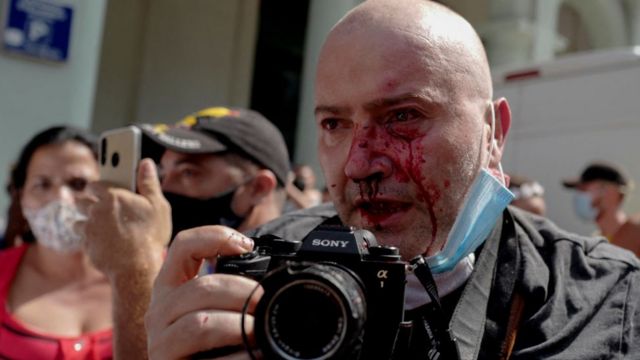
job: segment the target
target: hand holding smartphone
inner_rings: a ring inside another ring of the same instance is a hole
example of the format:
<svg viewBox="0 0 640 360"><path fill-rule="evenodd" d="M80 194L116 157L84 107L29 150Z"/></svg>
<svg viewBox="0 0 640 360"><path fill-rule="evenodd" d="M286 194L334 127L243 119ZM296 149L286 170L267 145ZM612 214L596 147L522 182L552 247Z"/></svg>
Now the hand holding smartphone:
<svg viewBox="0 0 640 360"><path fill-rule="evenodd" d="M137 167L141 159L141 151L142 139L141 130L135 126L128 126L126 127L105 131L100 135L100 152L99 156L100 174L101 180L108 182L116 186L136 192Z"/></svg>

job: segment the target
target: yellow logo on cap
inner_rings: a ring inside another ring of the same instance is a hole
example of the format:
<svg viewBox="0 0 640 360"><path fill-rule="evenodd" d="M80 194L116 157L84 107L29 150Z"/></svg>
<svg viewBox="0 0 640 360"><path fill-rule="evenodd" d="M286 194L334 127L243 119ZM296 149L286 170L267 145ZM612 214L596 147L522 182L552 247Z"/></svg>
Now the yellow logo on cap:
<svg viewBox="0 0 640 360"><path fill-rule="evenodd" d="M223 107L211 107L199 111L195 113L189 115L184 118L177 123L176 122L176 126L183 127L192 127L198 123L199 119L204 118L215 118L230 117L239 116L240 112L238 111Z"/></svg>
<svg viewBox="0 0 640 360"><path fill-rule="evenodd" d="M178 126L191 127L197 123L197 118L191 115L184 118L176 124Z"/></svg>
<svg viewBox="0 0 640 360"><path fill-rule="evenodd" d="M165 133L169 128L169 126L165 124L155 124L152 129L153 132L159 134Z"/></svg>
<svg viewBox="0 0 640 360"><path fill-rule="evenodd" d="M199 111L194 114L193 115L193 116L198 117L205 117L205 116L217 118L227 116L232 114L232 110L224 107L213 107L205 109Z"/></svg>
<svg viewBox="0 0 640 360"><path fill-rule="evenodd" d="M231 115L235 115L236 112L230 109L223 107L213 107L204 109L192 114L187 116L180 121L175 125L179 126L192 127L198 123L198 118L205 117L216 118L223 117Z"/></svg>

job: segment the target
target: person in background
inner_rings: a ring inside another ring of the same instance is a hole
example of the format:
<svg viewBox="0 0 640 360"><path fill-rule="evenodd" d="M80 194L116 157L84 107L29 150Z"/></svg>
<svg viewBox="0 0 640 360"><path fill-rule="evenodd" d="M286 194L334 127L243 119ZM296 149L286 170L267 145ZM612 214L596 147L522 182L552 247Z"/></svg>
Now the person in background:
<svg viewBox="0 0 640 360"><path fill-rule="evenodd" d="M574 209L578 217L584 221L595 223L601 235L607 238L611 243L632 251L636 256L640 256L640 219L637 215L633 216L627 215L622 208L625 198L633 189L633 183L619 166L610 162L599 161L588 164L578 178L567 179L563 181L564 187L574 190Z"/></svg>
<svg viewBox="0 0 640 360"><path fill-rule="evenodd" d="M546 203L544 197L544 189L538 182L522 176L510 175L509 191L510 189L515 196L515 197L511 204L512 205L522 209L541 216L545 216L546 210Z"/></svg>
<svg viewBox="0 0 640 360"><path fill-rule="evenodd" d="M512 119L507 99L494 98L489 65L480 37L466 20L437 2L418 0L369 0L361 2L332 28L320 50L315 81L315 122L318 132L318 155L333 203L289 213L245 235L223 226L197 228L178 234L156 279L146 321L150 358L180 359L208 349L236 351L226 359L250 359L254 335L270 327L271 345L294 358L300 344L314 342L321 334L311 321L330 307L317 312L312 304L289 309L286 324L274 322L278 307L274 305L268 317L256 318L259 306L270 307L256 281L244 276L216 273L198 277L198 269L203 259L245 254L255 248L251 236L272 235L301 242L317 226L341 224L371 231L381 245L397 248L400 257L418 270L408 274L403 302L390 309L388 313L404 311L405 324L386 339L385 354L370 354L366 359L410 359L573 359L634 358L640 353L640 261L632 255L598 238L581 237L562 230L547 220L506 205L513 199L500 165ZM333 332L326 332L316 354L336 350ZM358 343L363 332L356 332L339 344ZM302 245L321 252L322 239ZM280 289L287 295L297 284L288 282ZM341 324L357 320L349 316ZM337 286L345 283L337 280L330 282Z"/></svg>
<svg viewBox="0 0 640 360"><path fill-rule="evenodd" d="M6 238L17 245L0 251L0 359L110 359L112 355L112 339L111 288L105 276L93 266L83 249L84 235L77 231L77 224L87 218L79 210L76 202L87 193L88 184L99 179L95 138L83 131L69 126L55 126L38 133L24 146L12 171L8 187L12 204L9 214Z"/></svg>
<svg viewBox="0 0 640 360"><path fill-rule="evenodd" d="M331 199L329 191L327 187L325 186L322 191L322 203L331 202Z"/></svg>
<svg viewBox="0 0 640 360"><path fill-rule="evenodd" d="M236 108L212 107L192 113L173 126L162 124L142 124L141 128L147 136L165 149L159 163L162 191L172 207L173 236L182 230L204 225L225 225L241 231L252 229L280 216L286 199L285 188L290 176L289 157L285 141L280 131L262 115L252 110Z"/></svg>
<svg viewBox="0 0 640 360"><path fill-rule="evenodd" d="M294 176L294 180L287 188L288 200L284 212L316 206L322 203L322 193L316 188L316 177L314 171L309 165L302 164L294 167L293 172Z"/></svg>
<svg viewBox="0 0 640 360"><path fill-rule="evenodd" d="M285 187L290 181L290 162L285 141L280 131L268 120L257 112L238 108L212 107L190 114L176 124L142 124L141 129L152 143L161 145L161 157L157 171L151 159L142 159L137 176L137 194L99 182L92 186L93 197L86 199L85 206L89 215L85 230L88 238L88 250L93 261L108 277L116 291L115 306L116 331L121 335L116 338L114 352L117 358L142 358L146 356L146 336L143 319L149 300L151 285L163 260L163 255L167 244L180 231L206 225L225 225L240 231L247 231L280 216L286 197Z"/></svg>

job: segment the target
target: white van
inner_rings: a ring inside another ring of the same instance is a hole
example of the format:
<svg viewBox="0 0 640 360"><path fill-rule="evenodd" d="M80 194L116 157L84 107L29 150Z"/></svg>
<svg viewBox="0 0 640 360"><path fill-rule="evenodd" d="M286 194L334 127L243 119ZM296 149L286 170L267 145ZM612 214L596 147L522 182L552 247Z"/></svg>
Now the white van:
<svg viewBox="0 0 640 360"><path fill-rule="evenodd" d="M593 160L606 160L619 164L638 185L640 181L640 47L629 48L572 55L524 68L499 71L494 71L495 98L505 96L511 105L513 120L503 164L505 172L522 175L536 179L545 187L548 217L564 228L582 234L592 234L596 229L595 225L582 223L572 211L573 194L561 185L562 178L578 177L586 164ZM640 212L640 190L636 185L636 190L626 199L625 210L631 213Z"/></svg>

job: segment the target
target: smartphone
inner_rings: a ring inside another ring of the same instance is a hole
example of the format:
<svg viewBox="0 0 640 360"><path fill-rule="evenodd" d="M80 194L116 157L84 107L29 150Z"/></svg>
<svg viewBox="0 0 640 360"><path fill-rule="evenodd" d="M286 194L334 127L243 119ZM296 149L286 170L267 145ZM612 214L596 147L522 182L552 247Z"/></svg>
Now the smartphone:
<svg viewBox="0 0 640 360"><path fill-rule="evenodd" d="M99 154L100 166L100 179L116 186L127 189L134 192L136 191L137 168L141 158L142 137L140 128L134 126L129 126L103 132L100 137L100 150Z"/></svg>

